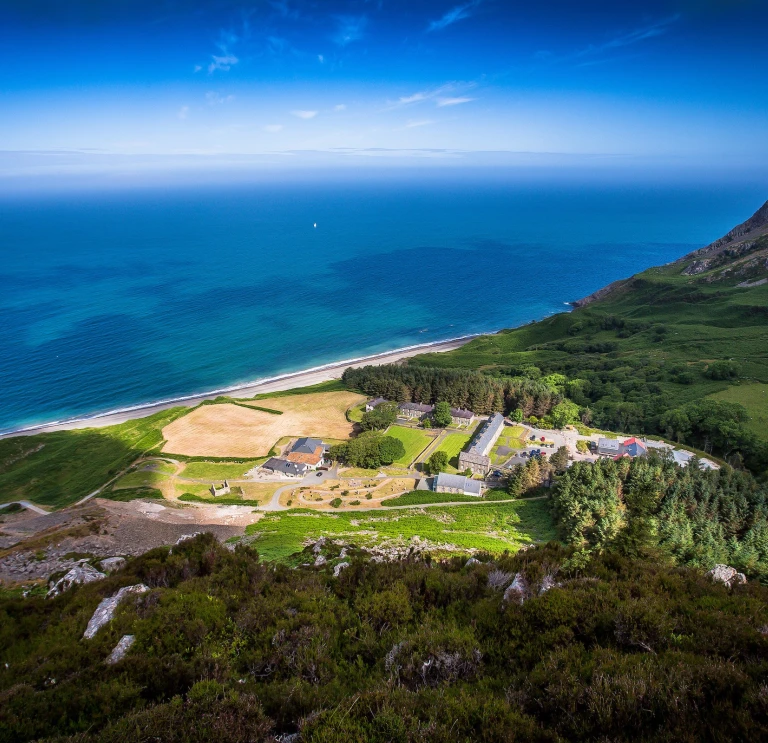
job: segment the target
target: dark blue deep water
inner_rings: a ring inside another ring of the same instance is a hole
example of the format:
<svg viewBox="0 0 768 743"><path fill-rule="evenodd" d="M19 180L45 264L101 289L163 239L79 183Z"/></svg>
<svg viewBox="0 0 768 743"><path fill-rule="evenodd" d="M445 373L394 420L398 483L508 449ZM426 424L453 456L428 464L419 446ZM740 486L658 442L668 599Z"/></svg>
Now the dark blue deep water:
<svg viewBox="0 0 768 743"><path fill-rule="evenodd" d="M708 187L590 186L466 182L455 176L442 180L389 179L386 183L342 182L161 189L8 196L0 197L0 430L185 395L365 354L516 325L567 309L564 303L654 264L667 262L716 238L752 213L765 196L748 186Z"/></svg>

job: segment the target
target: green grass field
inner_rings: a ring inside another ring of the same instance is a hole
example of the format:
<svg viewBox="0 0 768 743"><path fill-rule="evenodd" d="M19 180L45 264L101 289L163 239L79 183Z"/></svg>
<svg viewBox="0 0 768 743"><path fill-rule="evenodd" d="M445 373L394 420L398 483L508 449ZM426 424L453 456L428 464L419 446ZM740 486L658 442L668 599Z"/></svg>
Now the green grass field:
<svg viewBox="0 0 768 743"><path fill-rule="evenodd" d="M428 542L430 551L436 554L465 553L475 548L497 554L507 550L515 552L525 544L550 541L556 538L547 500L495 504L489 503L383 512L334 513L328 514L303 510L267 514L261 521L247 527L246 533L256 537L254 545L264 559L279 560L287 558L321 536L365 546L384 545L407 545L415 535Z"/></svg>
<svg viewBox="0 0 768 743"><path fill-rule="evenodd" d="M746 425L747 429L760 438L768 438L768 384L757 383L743 383L729 387L724 390L708 396L715 399L741 404L747 409L750 419Z"/></svg>
<svg viewBox="0 0 768 743"><path fill-rule="evenodd" d="M58 508L71 504L102 486L147 451L158 448L162 442L162 429L174 419L188 412L188 408L173 408L148 417L108 427L46 433L0 440L0 502L26 499L41 505Z"/></svg>
<svg viewBox="0 0 768 743"><path fill-rule="evenodd" d="M228 479L237 479L242 478L245 473L252 469L265 460L264 458L254 460L250 460L239 463L197 462L192 462L186 465L184 469L180 474L183 477L195 479L219 480Z"/></svg>
<svg viewBox="0 0 768 743"><path fill-rule="evenodd" d="M449 433L442 440L436 451L444 451L448 455L450 469L455 470L458 466L458 455L463 450L470 440L470 435L459 433Z"/></svg>
<svg viewBox="0 0 768 743"><path fill-rule="evenodd" d="M401 426L393 425L386 431L386 435L396 438L402 442L405 448L405 455L401 458L395 461L394 465L409 466L428 445L431 441L433 437L420 430L408 428Z"/></svg>
<svg viewBox="0 0 768 743"><path fill-rule="evenodd" d="M112 489L116 490L136 488L151 488L156 486L167 479L168 475L160 472L145 470L141 469L129 473L120 478L113 484Z"/></svg>

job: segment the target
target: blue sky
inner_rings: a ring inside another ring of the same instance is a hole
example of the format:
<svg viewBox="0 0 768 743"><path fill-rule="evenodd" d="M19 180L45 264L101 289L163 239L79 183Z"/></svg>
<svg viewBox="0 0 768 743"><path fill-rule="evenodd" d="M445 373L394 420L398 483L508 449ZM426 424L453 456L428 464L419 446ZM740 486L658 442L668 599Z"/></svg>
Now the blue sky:
<svg viewBox="0 0 768 743"><path fill-rule="evenodd" d="M569 156L618 155L674 161L768 163L768 45L765 41L768 2L692 0L642 2L461 0L252 0L246 3L229 0L0 0L0 149L7 151L70 150L127 155L252 155L315 150L446 158L465 151L560 153Z"/></svg>

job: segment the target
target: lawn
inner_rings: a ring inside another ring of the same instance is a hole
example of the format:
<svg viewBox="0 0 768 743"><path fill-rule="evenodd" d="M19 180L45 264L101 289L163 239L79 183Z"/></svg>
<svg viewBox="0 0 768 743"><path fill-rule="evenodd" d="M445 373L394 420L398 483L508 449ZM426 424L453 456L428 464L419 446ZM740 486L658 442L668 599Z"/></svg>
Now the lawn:
<svg viewBox="0 0 768 743"><path fill-rule="evenodd" d="M226 403L201 405L165 428L163 434L167 442L163 451L198 457L231 457L247 459L267 456L274 443L285 437L314 436L328 440L347 440L354 427L346 418L346 409L366 399L361 395L350 392L315 392L307 394L263 398L264 407L283 412L277 415L240 404Z"/></svg>
<svg viewBox="0 0 768 743"><path fill-rule="evenodd" d="M321 536L370 547L376 545L407 546L415 536L434 554L453 554L481 550L497 554L507 550L515 552L525 544L550 541L556 537L547 500L506 503L487 503L385 512L336 512L327 514L315 511L293 511L267 514L261 521L246 528L246 533L256 537L254 546L265 559L278 560L287 558Z"/></svg>
<svg viewBox="0 0 768 743"><path fill-rule="evenodd" d="M214 480L233 479L242 478L245 473L257 466L264 461L263 457L258 459L245 461L241 463L194 462L188 463L180 475L185 478Z"/></svg>
<svg viewBox="0 0 768 743"><path fill-rule="evenodd" d="M511 454L507 453L499 453L499 449L504 447L515 450L525 448L526 443L523 437L525 433L526 429L518 425L513 426L505 426L499 438L490 453L490 457L494 465L499 465L508 460Z"/></svg>
<svg viewBox="0 0 768 743"><path fill-rule="evenodd" d="M0 440L0 502L26 499L41 505L58 508L69 505L99 488L145 453L160 446L163 442L162 429L172 421L187 412L188 408L173 408L150 416L107 427L52 432Z"/></svg>
<svg viewBox="0 0 768 743"><path fill-rule="evenodd" d="M743 405L747 410L750 418L746 425L747 430L762 439L768 438L768 384L756 383L747 383L731 386L720 392L710 395L710 398Z"/></svg>
<svg viewBox="0 0 768 743"><path fill-rule="evenodd" d="M458 455L463 450L470 440L471 436L460 433L450 433L445 436L436 450L445 452L448 456L450 466L455 469L458 467Z"/></svg>
<svg viewBox="0 0 768 743"><path fill-rule="evenodd" d="M393 463L397 465L409 466L428 445L432 441L433 437L418 429L409 428L393 425L387 430L386 435L396 438L402 442L405 448L405 455Z"/></svg>

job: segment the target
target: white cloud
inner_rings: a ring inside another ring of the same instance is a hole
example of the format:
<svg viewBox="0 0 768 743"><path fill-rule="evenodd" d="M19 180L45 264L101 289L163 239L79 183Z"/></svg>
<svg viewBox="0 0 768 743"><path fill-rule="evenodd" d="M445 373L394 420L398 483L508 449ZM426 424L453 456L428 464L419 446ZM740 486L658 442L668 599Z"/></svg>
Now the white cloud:
<svg viewBox="0 0 768 743"><path fill-rule="evenodd" d="M194 68L194 72L197 73L201 71L203 69L201 65L195 65Z"/></svg>
<svg viewBox="0 0 768 743"><path fill-rule="evenodd" d="M405 124L405 128L413 128L425 126L435 123L433 120L422 119L424 120L410 120Z"/></svg>
<svg viewBox="0 0 768 743"><path fill-rule="evenodd" d="M210 91L206 93L206 102L210 105L218 105L230 102L235 99L235 96L231 94L223 96L217 91Z"/></svg>
<svg viewBox="0 0 768 743"><path fill-rule="evenodd" d="M272 133L276 133L281 131L284 128L282 124L270 124L263 127L264 131Z"/></svg>
<svg viewBox="0 0 768 743"><path fill-rule="evenodd" d="M331 39L338 45L342 47L359 40L363 37L368 20L366 16L339 16L336 18L337 24L337 31Z"/></svg>
<svg viewBox="0 0 768 743"><path fill-rule="evenodd" d="M208 72L212 74L215 71L228 71L239 62L238 58L232 54L225 54L222 56L212 55L212 61L208 67Z"/></svg>
<svg viewBox="0 0 768 743"><path fill-rule="evenodd" d="M318 61L322 64L324 63L325 59L324 60L324 55L320 54L318 54Z"/></svg>
<svg viewBox="0 0 768 743"><path fill-rule="evenodd" d="M340 112L346 110L347 108L346 104L338 104L334 106L334 111Z"/></svg>
<svg viewBox="0 0 768 743"><path fill-rule="evenodd" d="M437 107L453 106L462 104L474 101L476 99L469 97L451 97L447 98L439 98L437 101Z"/></svg>
<svg viewBox="0 0 768 743"><path fill-rule="evenodd" d="M186 106L183 106L178 110L177 115L179 119L183 120L187 118L190 110L189 106L184 105Z"/></svg>
<svg viewBox="0 0 768 743"><path fill-rule="evenodd" d="M291 114L301 119L308 120L313 118L318 115L318 111L312 110L292 110Z"/></svg>
<svg viewBox="0 0 768 743"><path fill-rule="evenodd" d="M456 6L447 12L440 18L431 22L427 28L427 32L431 32L443 29L459 21L467 18L471 16L471 11L480 4L483 0L471 0L469 2Z"/></svg>

